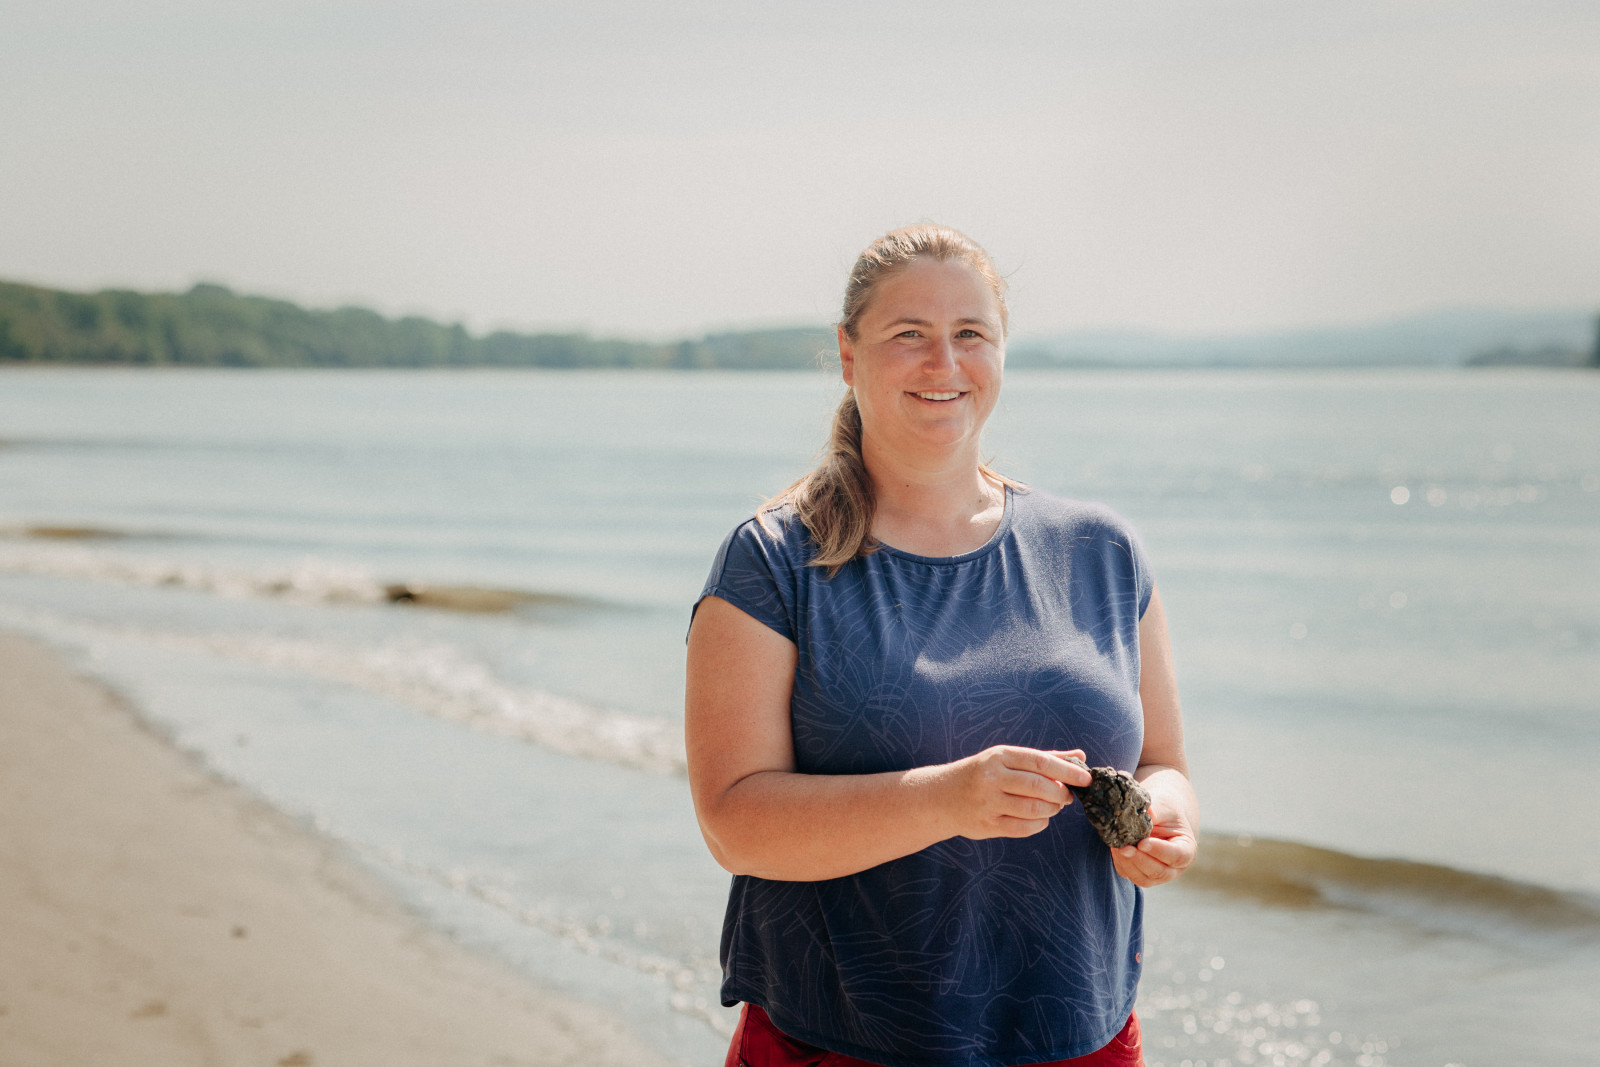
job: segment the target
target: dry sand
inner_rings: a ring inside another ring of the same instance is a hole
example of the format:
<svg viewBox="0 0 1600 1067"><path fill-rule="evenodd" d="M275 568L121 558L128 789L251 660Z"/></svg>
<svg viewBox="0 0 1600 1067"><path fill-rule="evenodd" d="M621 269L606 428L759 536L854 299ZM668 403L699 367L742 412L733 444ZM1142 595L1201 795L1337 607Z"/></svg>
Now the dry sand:
<svg viewBox="0 0 1600 1067"><path fill-rule="evenodd" d="M468 952L424 927L330 844L206 773L151 732L112 694L73 675L52 652L25 640L0 634L0 1067L237 1065L332 1067L340 1065L655 1065L663 1062L606 1013L543 990L496 962Z"/></svg>

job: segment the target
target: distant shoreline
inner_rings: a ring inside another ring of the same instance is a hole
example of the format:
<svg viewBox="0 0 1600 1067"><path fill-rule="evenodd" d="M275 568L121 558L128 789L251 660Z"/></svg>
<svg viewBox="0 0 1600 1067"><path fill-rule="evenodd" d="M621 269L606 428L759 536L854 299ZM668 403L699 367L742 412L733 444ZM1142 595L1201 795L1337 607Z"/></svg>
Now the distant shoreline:
<svg viewBox="0 0 1600 1067"><path fill-rule="evenodd" d="M836 366L836 340L832 326L816 325L720 332L666 342L597 338L584 333L469 333L461 323L445 324L415 316L388 318L365 308L310 309L285 301L236 293L220 285L200 284L183 293L146 293L116 289L82 293L0 281L0 367L23 365L80 366L290 368L491 368L803 371ZM1013 338L1008 355L1010 366L1133 370L1487 366L1600 367L1600 323L1588 310L1522 311L1459 309L1406 316L1373 324L1236 335L1183 336L1123 331L1095 331Z"/></svg>
<svg viewBox="0 0 1600 1067"><path fill-rule="evenodd" d="M183 293L140 293L126 289L79 293L0 281L0 366L22 364L125 366L302 367L530 367L555 368L801 370L822 365L835 346L832 329L807 326L707 334L698 338L661 343L597 338L579 332L527 334L503 331L474 336L460 323L444 324L420 317L387 318L365 308L308 309L286 301L240 294L220 285L201 284Z"/></svg>
<svg viewBox="0 0 1600 1067"><path fill-rule="evenodd" d="M691 368L657 367L577 366L566 367L478 365L452 366L225 366L181 364L65 363L42 361L0 362L0 375L36 372L125 372L134 374L193 373L234 373L257 374L295 373L416 374L490 374L507 373L695 376L707 374L724 374L737 376L794 375L838 377L837 367L782 367L760 368L715 367ZM1375 364L1367 363L1154 363L1073 361L1047 362L1007 359L1007 373L1163 374L1218 373L1299 375L1304 374L1486 374L1511 371L1544 374L1555 372L1580 372L1587 375L1598 368L1585 364L1555 364L1522 362L1442 364L1416 363Z"/></svg>

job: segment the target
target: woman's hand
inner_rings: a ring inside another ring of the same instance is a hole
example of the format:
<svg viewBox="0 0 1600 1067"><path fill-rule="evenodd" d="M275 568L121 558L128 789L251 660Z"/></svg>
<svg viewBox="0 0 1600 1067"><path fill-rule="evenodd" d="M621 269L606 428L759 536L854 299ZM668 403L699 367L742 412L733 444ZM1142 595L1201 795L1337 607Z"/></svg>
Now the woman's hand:
<svg viewBox="0 0 1600 1067"><path fill-rule="evenodd" d="M1066 756L1085 757L1081 750L1057 753L1003 744L935 769L951 835L977 839L1030 836L1044 830L1052 817L1073 801L1066 785L1085 786L1093 779L1087 770L1062 758Z"/></svg>
<svg viewBox="0 0 1600 1067"><path fill-rule="evenodd" d="M1189 817L1192 794L1185 778L1180 789L1167 775L1180 777L1176 771L1164 769L1144 779L1142 783L1152 796L1150 811L1152 822L1152 833L1136 845L1112 850L1112 860L1116 872L1140 887L1148 888L1174 880L1193 863L1197 852L1197 839Z"/></svg>

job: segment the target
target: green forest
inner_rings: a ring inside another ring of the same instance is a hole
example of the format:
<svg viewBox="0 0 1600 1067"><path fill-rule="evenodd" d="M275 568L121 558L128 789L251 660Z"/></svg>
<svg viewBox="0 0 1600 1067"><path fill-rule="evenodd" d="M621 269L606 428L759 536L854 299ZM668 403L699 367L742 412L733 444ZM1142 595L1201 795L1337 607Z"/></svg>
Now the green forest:
<svg viewBox="0 0 1600 1067"><path fill-rule="evenodd" d="M199 283L185 293L143 293L119 288L84 294L0 281L0 364L31 363L98 365L250 367L455 367L813 369L834 348L832 332L822 328L795 328L709 334L699 339L660 343L599 339L580 333L526 334L502 331L474 337L460 324L445 325L422 317L387 318L366 308L308 309L286 301L238 294L221 285Z"/></svg>

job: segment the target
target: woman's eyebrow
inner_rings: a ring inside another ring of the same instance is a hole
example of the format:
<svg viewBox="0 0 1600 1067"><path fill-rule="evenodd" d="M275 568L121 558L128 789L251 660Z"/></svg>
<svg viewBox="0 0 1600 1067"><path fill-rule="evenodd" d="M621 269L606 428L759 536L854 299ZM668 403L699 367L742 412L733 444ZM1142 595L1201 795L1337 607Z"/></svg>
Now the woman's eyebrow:
<svg viewBox="0 0 1600 1067"><path fill-rule="evenodd" d="M931 321L908 317L904 317L886 323L883 328L888 329L906 325L930 328L935 325ZM959 326L976 325L993 326L993 320L980 317L963 317L954 321L954 325Z"/></svg>

